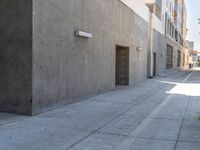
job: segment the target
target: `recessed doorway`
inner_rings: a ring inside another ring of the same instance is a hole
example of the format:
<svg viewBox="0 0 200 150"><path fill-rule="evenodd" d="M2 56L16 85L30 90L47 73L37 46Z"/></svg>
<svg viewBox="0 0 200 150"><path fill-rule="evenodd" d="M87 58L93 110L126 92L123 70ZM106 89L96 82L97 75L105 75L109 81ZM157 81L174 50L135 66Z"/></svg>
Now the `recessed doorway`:
<svg viewBox="0 0 200 150"><path fill-rule="evenodd" d="M177 67L180 67L181 65L181 52L178 50L177 63Z"/></svg>
<svg viewBox="0 0 200 150"><path fill-rule="evenodd" d="M169 45L167 45L166 58L166 69L171 69L173 66L173 47Z"/></svg>
<svg viewBox="0 0 200 150"><path fill-rule="evenodd" d="M156 53L153 53L153 76L155 77L157 74L157 61L156 58L157 60L156 56L157 58Z"/></svg>
<svg viewBox="0 0 200 150"><path fill-rule="evenodd" d="M120 46L116 46L116 76L115 81L116 85L129 85L129 48L127 47Z"/></svg>

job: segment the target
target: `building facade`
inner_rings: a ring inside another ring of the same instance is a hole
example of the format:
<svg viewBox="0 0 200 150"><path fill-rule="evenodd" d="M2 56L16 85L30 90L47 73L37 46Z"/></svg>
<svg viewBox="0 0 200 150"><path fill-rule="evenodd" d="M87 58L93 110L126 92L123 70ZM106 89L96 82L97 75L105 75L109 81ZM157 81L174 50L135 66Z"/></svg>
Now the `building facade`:
<svg viewBox="0 0 200 150"><path fill-rule="evenodd" d="M181 68L185 68L188 63L188 54L186 42L186 38L187 30L186 26L187 18L187 12L184 0L144 0L144 2L149 8L150 13L152 17L149 22L152 26L157 23L157 25L150 29L150 33L152 29L152 41L149 37L151 45L149 46L148 63L149 64L147 73L149 77L162 74L167 70L172 69Z"/></svg>
<svg viewBox="0 0 200 150"><path fill-rule="evenodd" d="M171 9L175 10L175 3L166 13L165 8L167 2L158 0L152 3L148 3L144 0L65 0L61 1L49 0L1 0L1 17L0 26L1 34L0 39L2 44L0 44L0 73L0 111L31 115L41 113L63 105L77 101L80 97L84 97L96 93L114 89L117 85L128 85L145 80L145 78L163 74L168 68L177 68L177 63L174 59L180 49L182 62L184 51L184 37L182 28L178 29L175 25L175 20ZM177 28L177 32L178 41L176 41L175 31ZM178 26L184 26L183 22L181 25L177 23ZM170 19L169 27L166 25Z"/></svg>
<svg viewBox="0 0 200 150"><path fill-rule="evenodd" d="M186 26L187 11L186 10L185 1L183 0L170 0L172 1L167 0L166 2L166 6L167 10L165 14L166 14L165 22L166 26L165 27L165 31L167 47L168 58L166 63L167 69L176 68L184 68L186 64L186 61L185 61L187 53L186 42L186 35L187 31Z"/></svg>
<svg viewBox="0 0 200 150"><path fill-rule="evenodd" d="M190 52L190 65L191 63L193 67L194 66L195 68L195 66L199 66L200 58L199 60L200 56L199 57L200 53L199 51L194 49L194 41L188 41L188 45Z"/></svg>

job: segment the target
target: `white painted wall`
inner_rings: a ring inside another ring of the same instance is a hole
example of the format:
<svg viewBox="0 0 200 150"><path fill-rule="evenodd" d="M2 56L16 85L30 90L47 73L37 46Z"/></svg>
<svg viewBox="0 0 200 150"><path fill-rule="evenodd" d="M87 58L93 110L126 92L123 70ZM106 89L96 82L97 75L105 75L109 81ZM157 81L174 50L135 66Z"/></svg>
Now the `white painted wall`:
<svg viewBox="0 0 200 150"><path fill-rule="evenodd" d="M143 0L145 4L146 3L155 3L156 0Z"/></svg>
<svg viewBox="0 0 200 150"><path fill-rule="evenodd" d="M146 21L149 22L149 8L145 5L144 0L119 0L122 2L135 12L137 14L141 17Z"/></svg>
<svg viewBox="0 0 200 150"><path fill-rule="evenodd" d="M155 29L162 34L164 34L164 30L162 20L158 19L159 18L154 15L156 14L152 14L152 25L154 29Z"/></svg>
<svg viewBox="0 0 200 150"><path fill-rule="evenodd" d="M146 21L149 23L149 16L150 14L149 9L146 5L145 3L155 3L155 0L119 0L122 2L135 12L137 14L141 17ZM162 22L165 21L164 15L163 13L162 18L160 21L153 13L152 20L153 18L152 23L152 27L162 34L164 34L164 28L165 30L164 25L166 25Z"/></svg>

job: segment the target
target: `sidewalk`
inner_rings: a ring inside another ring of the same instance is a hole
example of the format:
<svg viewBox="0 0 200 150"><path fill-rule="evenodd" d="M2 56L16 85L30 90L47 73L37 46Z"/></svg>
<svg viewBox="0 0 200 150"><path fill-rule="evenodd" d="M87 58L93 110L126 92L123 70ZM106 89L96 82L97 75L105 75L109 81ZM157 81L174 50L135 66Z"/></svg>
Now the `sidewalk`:
<svg viewBox="0 0 200 150"><path fill-rule="evenodd" d="M148 80L126 88L121 88L95 96L84 101L79 102L33 117L27 117L1 113L0 116L0 150L200 150L200 121L197 119L200 114L200 73L196 69L194 72L190 71L173 71L168 73L166 77L160 77Z"/></svg>

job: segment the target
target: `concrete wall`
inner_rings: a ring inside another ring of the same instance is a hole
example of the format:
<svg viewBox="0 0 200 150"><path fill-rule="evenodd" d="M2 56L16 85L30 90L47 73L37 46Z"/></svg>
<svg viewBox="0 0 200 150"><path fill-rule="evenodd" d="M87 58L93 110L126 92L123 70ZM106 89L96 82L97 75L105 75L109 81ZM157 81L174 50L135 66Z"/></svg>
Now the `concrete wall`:
<svg viewBox="0 0 200 150"><path fill-rule="evenodd" d="M161 20L156 16L154 15L156 14L152 14L152 26L155 30L161 34L164 34L164 28Z"/></svg>
<svg viewBox="0 0 200 150"><path fill-rule="evenodd" d="M0 111L12 112L16 113L27 114L31 114L32 102L32 79L31 81L32 75L32 0L1 0L0 3Z"/></svg>
<svg viewBox="0 0 200 150"><path fill-rule="evenodd" d="M73 99L101 91L110 90L115 88L115 53L116 45L126 46L130 48L130 84L146 79L147 73L147 40L148 24L144 19L140 17L129 8L118 0L45 0L33 0L33 7L34 14L33 19L33 114L39 113L63 104L73 102ZM93 33L93 38L87 39L76 37L73 34L76 29L87 31ZM136 50L138 46L142 48L140 52Z"/></svg>
<svg viewBox="0 0 200 150"><path fill-rule="evenodd" d="M165 56L166 50L165 35L161 34L161 33L154 29L153 32L153 52L155 52L157 56L157 74L159 75L163 75L165 73L166 65L166 54Z"/></svg>
<svg viewBox="0 0 200 150"><path fill-rule="evenodd" d="M166 51L165 52L166 48L166 42L165 37L166 39L165 35L164 35L155 29L153 29L152 36L152 62L151 62L150 58L151 54L150 50L148 53L147 60L148 61L147 68L147 77L152 77L150 70L151 69L150 64L152 63L152 66L154 66L153 59L153 53L156 53L156 76L159 75L163 75L165 74L166 64L166 59L165 55ZM153 69L155 67L152 67L152 71Z"/></svg>

